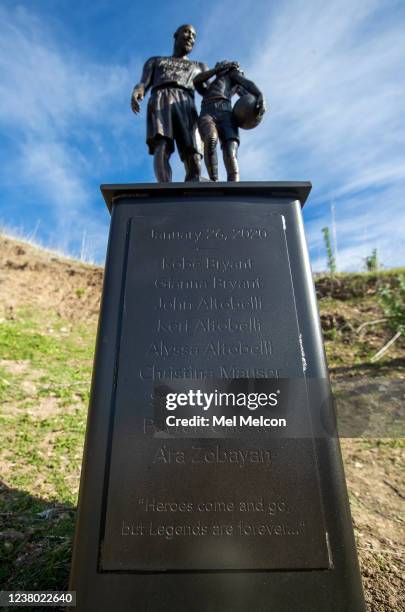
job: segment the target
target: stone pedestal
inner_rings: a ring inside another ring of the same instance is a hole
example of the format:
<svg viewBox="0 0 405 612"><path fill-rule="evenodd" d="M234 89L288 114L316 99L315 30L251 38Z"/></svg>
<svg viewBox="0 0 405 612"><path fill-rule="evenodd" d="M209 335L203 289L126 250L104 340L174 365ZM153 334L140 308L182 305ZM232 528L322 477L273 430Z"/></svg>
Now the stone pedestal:
<svg viewBox="0 0 405 612"><path fill-rule="evenodd" d="M333 425L334 417L314 291L300 212L310 189L310 183L201 183L189 184L103 186L102 191L112 215L84 459L70 589L77 590L77 610L222 611L270 610L274 612L309 611L363 612L364 605L340 452ZM249 397L250 405L214 405L221 392L231 398ZM184 393L190 400L168 408L167 397L175 398ZM192 398L211 398L211 405L196 405ZM260 394L264 403L256 406Z"/></svg>

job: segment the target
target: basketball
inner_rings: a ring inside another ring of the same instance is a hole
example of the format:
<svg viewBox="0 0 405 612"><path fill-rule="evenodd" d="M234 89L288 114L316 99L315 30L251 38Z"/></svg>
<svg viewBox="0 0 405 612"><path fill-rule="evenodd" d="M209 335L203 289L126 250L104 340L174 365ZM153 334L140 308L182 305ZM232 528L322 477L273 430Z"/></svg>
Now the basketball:
<svg viewBox="0 0 405 612"><path fill-rule="evenodd" d="M248 130L257 127L261 121L264 113L260 113L257 109L257 98L249 93L240 97L233 107L233 117L238 127Z"/></svg>

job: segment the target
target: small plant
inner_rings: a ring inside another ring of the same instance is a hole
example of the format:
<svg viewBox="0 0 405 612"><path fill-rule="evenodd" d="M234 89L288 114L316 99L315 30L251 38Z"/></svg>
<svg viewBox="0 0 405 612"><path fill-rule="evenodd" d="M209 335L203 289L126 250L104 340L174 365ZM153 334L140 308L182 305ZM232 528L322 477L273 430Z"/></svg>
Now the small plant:
<svg viewBox="0 0 405 612"><path fill-rule="evenodd" d="M329 227L323 227L322 230L324 237L325 244L327 253L327 263L328 269L331 275L334 275L336 272L336 261L334 256L332 247L331 243Z"/></svg>
<svg viewBox="0 0 405 612"><path fill-rule="evenodd" d="M405 334L405 273L397 276L398 282L397 286L393 287L388 284L381 286L378 291L381 305L388 320L388 325L394 333Z"/></svg>
<svg viewBox="0 0 405 612"><path fill-rule="evenodd" d="M398 275L398 285L394 287L386 284L381 287L378 291L382 307L387 318L388 324L394 335L371 359L372 364L379 360L405 332L405 275Z"/></svg>
<svg viewBox="0 0 405 612"><path fill-rule="evenodd" d="M378 259L377 250L375 247L372 251L371 255L368 256L364 258L365 268L368 272L374 272L378 271L379 265Z"/></svg>

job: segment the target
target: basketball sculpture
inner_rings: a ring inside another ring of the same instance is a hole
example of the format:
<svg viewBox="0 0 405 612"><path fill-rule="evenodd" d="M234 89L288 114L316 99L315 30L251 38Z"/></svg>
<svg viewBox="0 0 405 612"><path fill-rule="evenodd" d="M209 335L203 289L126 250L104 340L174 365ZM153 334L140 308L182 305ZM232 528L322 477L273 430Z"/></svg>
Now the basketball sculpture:
<svg viewBox="0 0 405 612"><path fill-rule="evenodd" d="M263 108L259 109L258 107L257 98L251 94L246 94L239 98L233 108L233 117L238 127L247 130L253 129L259 125L262 120L265 111Z"/></svg>

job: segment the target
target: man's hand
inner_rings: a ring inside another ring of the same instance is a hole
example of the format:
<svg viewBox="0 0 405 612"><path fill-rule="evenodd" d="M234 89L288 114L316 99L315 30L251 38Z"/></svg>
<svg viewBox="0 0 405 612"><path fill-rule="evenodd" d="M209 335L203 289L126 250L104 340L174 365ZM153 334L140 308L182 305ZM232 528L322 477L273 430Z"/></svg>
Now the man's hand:
<svg viewBox="0 0 405 612"><path fill-rule="evenodd" d="M144 90L144 86L142 85L137 85L134 89L132 94L131 101L131 105L132 111L137 115L140 111L140 106L139 101L143 100L145 92Z"/></svg>

